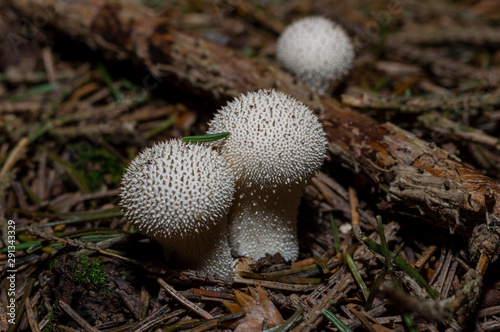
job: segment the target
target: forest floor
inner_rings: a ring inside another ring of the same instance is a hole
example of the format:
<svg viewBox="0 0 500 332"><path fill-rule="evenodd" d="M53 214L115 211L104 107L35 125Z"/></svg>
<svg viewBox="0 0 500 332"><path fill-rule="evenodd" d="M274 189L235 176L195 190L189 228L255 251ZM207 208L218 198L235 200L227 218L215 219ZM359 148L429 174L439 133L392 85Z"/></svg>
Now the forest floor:
<svg viewBox="0 0 500 332"><path fill-rule="evenodd" d="M419 331L500 330L500 266L494 262L477 266L477 257L471 257L468 230L456 235L434 215L422 215L408 203L404 210L388 199L387 188L343 160L333 147L324 167L307 188L300 207L298 221L300 253L298 262L286 262L278 255L257 261L240 259L236 276L227 279L183 270L164 260L159 245L132 230L119 207L120 182L127 165L142 149L171 138L203 134L214 112L236 93L210 90L211 78L191 80L192 73L165 66L163 73L147 57L135 56L123 45L137 43L130 34L120 42L123 32L109 28L100 34L113 43L69 29L83 16L90 20L109 0L75 0L67 3L93 3L85 12L72 11L65 24L50 12L66 1L0 1L0 6L0 30L4 36L0 48L0 263L0 331L134 331L219 330L262 331L280 325L272 331ZM381 123L390 123L443 151L497 187L500 176L500 3L495 0L418 1L368 0L181 1L131 0L129 6L166 20L184 35L206 40L222 50L219 58L241 56L241 63L280 68L275 59L276 39L287 24L307 15L322 15L339 23L351 37L357 53L353 70L328 100L344 110L355 110ZM298 90L303 89L290 75L286 84ZM381 239L378 225L384 223L386 244ZM191 61L190 53L171 61ZM242 79L251 91L261 87ZM108 12L110 28L117 12ZM352 226L365 233L353 237ZM277 77L287 75L275 68ZM172 40L182 48L183 40Z"/></svg>

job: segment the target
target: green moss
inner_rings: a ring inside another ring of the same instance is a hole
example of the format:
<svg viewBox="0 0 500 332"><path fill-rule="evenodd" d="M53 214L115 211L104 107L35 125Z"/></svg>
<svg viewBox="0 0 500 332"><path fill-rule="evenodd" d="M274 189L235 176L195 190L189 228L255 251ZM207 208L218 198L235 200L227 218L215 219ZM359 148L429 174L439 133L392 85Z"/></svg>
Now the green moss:
<svg viewBox="0 0 500 332"><path fill-rule="evenodd" d="M77 264L75 272L75 281L79 283L90 283L97 287L102 286L105 282L106 273L102 267L102 260L99 259L93 260L85 256L77 256L78 258Z"/></svg>

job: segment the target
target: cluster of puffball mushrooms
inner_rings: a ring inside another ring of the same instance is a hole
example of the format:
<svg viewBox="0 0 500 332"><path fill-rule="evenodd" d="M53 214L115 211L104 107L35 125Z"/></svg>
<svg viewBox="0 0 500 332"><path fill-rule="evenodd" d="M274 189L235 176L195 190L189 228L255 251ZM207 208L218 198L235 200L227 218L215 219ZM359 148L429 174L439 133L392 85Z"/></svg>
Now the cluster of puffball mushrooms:
<svg viewBox="0 0 500 332"><path fill-rule="evenodd" d="M307 106L294 98L279 91L262 89L239 96L220 109L209 123L207 134L230 133L227 137L207 143L187 143L175 138L144 150L130 163L122 180L121 205L126 217L139 232L161 243L166 258L175 257L178 266L227 277L233 272L234 257L245 256L258 260L266 255L280 253L285 260L292 261L298 259L297 217L300 200L307 184L325 161L327 140L319 120ZM278 41L277 55L284 67L289 69L305 84L319 93L325 93L341 78L352 65L353 49L343 30L327 19L315 17L299 20L285 30ZM301 57L319 57L324 68L319 68L313 60ZM297 49L297 38L309 43Z"/></svg>

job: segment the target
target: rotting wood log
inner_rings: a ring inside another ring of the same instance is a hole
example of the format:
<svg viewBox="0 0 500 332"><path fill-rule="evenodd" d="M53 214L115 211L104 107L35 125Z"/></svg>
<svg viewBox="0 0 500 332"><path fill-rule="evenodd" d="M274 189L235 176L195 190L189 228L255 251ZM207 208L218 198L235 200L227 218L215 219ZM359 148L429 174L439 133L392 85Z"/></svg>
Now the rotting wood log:
<svg viewBox="0 0 500 332"><path fill-rule="evenodd" d="M30 22L42 13L49 24L59 30L116 59L129 59L146 66L162 79L201 98L208 98L221 103L236 96L240 93L261 88L277 88L303 101L319 113L329 140L329 150L333 158L349 169L363 174L386 193L389 200L396 206L409 208L432 221L435 225L459 234L469 240L469 249L476 260L481 256L482 264L478 269L484 272L487 260L493 261L498 257L500 244L500 182L482 175L474 169L466 166L455 157L440 149L391 124L381 124L370 118L349 108L341 107L337 101L330 97L320 98L294 80L291 76L274 65L258 59L249 59L229 48L213 43L193 34L184 32L169 23L168 18L158 18L152 13L136 4L114 2L103 0L17 0L11 2Z"/></svg>

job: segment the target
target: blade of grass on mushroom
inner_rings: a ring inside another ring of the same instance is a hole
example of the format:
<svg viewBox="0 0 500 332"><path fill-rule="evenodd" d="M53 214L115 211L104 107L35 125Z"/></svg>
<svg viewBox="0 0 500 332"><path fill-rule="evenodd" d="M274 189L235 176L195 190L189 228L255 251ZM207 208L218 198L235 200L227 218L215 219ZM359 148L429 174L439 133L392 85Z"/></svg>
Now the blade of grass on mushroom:
<svg viewBox="0 0 500 332"><path fill-rule="evenodd" d="M303 317L304 307L302 307L299 309L282 324L278 326L262 331L265 332L285 332L291 330L296 324L300 322L300 321Z"/></svg>
<svg viewBox="0 0 500 332"><path fill-rule="evenodd" d="M187 142L209 142L218 140L223 138L229 135L231 133L227 132L223 132L221 133L214 134L195 136L190 136L184 137L183 136L182 141Z"/></svg>
<svg viewBox="0 0 500 332"><path fill-rule="evenodd" d="M417 271L403 259L399 256L394 259L394 263L406 273L415 279L420 286L425 288L428 293L433 299L437 299L439 295L437 293ZM362 241L371 251L375 253L384 256L380 245L367 237L363 235Z"/></svg>
<svg viewBox="0 0 500 332"><path fill-rule="evenodd" d="M322 309L322 313L325 318L329 321L341 332L353 332L339 317L332 312L326 309Z"/></svg>
<svg viewBox="0 0 500 332"><path fill-rule="evenodd" d="M317 284L321 283L322 279L320 278L301 278L287 277L267 275L263 275L258 273L252 273L241 271L243 272L239 272L240 276L244 278L248 278L260 280L265 280L284 283L293 284Z"/></svg>
<svg viewBox="0 0 500 332"><path fill-rule="evenodd" d="M336 223L332 214L330 212L329 216L331 228L332 236L334 245L335 253L339 253L341 251L340 240L339 236L338 227Z"/></svg>
<svg viewBox="0 0 500 332"><path fill-rule="evenodd" d="M347 265L349 268L356 282L360 288L361 291L366 302L368 300L369 292L367 287L355 265L355 264L351 256L348 252L346 252L344 257Z"/></svg>

